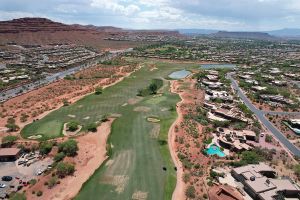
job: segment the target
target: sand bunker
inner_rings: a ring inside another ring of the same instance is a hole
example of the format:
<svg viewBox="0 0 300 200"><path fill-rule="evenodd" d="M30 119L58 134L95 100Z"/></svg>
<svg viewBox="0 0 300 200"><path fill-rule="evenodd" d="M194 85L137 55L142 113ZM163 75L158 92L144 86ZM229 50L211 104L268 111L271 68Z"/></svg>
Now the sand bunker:
<svg viewBox="0 0 300 200"><path fill-rule="evenodd" d="M86 120L90 119L90 117L88 116L82 119Z"/></svg>
<svg viewBox="0 0 300 200"><path fill-rule="evenodd" d="M160 125L158 124L154 124L154 126L150 132L150 137L154 139L158 138L160 131Z"/></svg>
<svg viewBox="0 0 300 200"><path fill-rule="evenodd" d="M146 200L148 195L148 192L136 191L135 191L132 196L132 200Z"/></svg>
<svg viewBox="0 0 300 200"><path fill-rule="evenodd" d="M122 115L117 113L114 113L110 114L110 117L113 118L118 118L122 116Z"/></svg>
<svg viewBox="0 0 300 200"><path fill-rule="evenodd" d="M139 112L149 112L151 109L149 107L143 106L137 106L139 107L135 107L134 110L134 111Z"/></svg>
<svg viewBox="0 0 300 200"><path fill-rule="evenodd" d="M75 116L77 115L68 115L68 117L73 118L77 117Z"/></svg>
<svg viewBox="0 0 300 200"><path fill-rule="evenodd" d="M164 112L169 110L169 108L162 108L161 111Z"/></svg>
<svg viewBox="0 0 300 200"><path fill-rule="evenodd" d="M129 105L127 104L129 103L126 103L122 104L122 107Z"/></svg>
<svg viewBox="0 0 300 200"><path fill-rule="evenodd" d="M147 120L148 121L153 123L157 123L160 122L160 119L152 117L148 117Z"/></svg>
<svg viewBox="0 0 300 200"><path fill-rule="evenodd" d="M33 139L34 140L42 138L42 135L34 135L27 138L29 139Z"/></svg>

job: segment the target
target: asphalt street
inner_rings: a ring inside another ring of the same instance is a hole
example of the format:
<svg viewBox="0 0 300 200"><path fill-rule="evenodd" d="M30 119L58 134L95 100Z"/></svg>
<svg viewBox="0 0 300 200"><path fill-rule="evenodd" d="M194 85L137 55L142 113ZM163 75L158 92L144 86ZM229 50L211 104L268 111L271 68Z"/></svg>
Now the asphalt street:
<svg viewBox="0 0 300 200"><path fill-rule="evenodd" d="M233 78L231 73L228 73L227 76L231 81L232 86L237 93L240 98L245 104L257 117L262 123L286 148L294 155L300 157L300 150L285 137L285 135L278 130L265 116L265 115L264 111L262 111L256 108L251 102L248 98L242 91L239 87L238 84Z"/></svg>

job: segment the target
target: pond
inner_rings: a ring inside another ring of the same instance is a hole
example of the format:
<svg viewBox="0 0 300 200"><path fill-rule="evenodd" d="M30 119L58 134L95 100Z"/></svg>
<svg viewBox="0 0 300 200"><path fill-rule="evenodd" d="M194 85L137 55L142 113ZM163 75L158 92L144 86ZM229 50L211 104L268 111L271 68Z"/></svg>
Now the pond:
<svg viewBox="0 0 300 200"><path fill-rule="evenodd" d="M220 157L225 157L225 153L221 151L219 147L215 145L211 145L206 151L207 154L210 155L218 155Z"/></svg>
<svg viewBox="0 0 300 200"><path fill-rule="evenodd" d="M226 68L230 69L233 68L238 67L234 64L201 64L200 67L202 69L213 69Z"/></svg>
<svg viewBox="0 0 300 200"><path fill-rule="evenodd" d="M187 70L182 70L173 72L171 74L170 73L168 77L172 79L181 79L186 78L189 74L190 76L191 72Z"/></svg>

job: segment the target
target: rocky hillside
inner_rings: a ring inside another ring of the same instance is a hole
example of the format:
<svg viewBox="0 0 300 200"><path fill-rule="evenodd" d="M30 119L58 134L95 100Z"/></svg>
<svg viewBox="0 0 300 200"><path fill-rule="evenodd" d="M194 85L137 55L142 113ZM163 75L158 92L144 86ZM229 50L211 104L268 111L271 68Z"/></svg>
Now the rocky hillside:
<svg viewBox="0 0 300 200"><path fill-rule="evenodd" d="M107 49L126 48L141 45L141 42L119 41L110 41L104 40L105 38L114 37L125 35L139 34L166 35L179 35L179 32L165 31L158 31L126 30L110 26L105 26L81 25L77 24L69 25L57 22L55 22L45 18L21 18L8 21L0 21L0 45L9 43L28 44L38 44L61 43L73 43L81 45L92 46L98 49Z"/></svg>

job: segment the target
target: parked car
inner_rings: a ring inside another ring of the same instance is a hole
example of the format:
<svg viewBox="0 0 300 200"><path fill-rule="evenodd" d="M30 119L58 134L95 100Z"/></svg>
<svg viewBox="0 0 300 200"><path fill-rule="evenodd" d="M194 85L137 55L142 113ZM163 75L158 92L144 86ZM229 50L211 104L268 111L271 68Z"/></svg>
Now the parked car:
<svg viewBox="0 0 300 200"><path fill-rule="evenodd" d="M7 186L5 184L1 183L0 184L0 188L5 188Z"/></svg>
<svg viewBox="0 0 300 200"><path fill-rule="evenodd" d="M13 178L10 176L3 176L2 179L2 181L11 181Z"/></svg>

